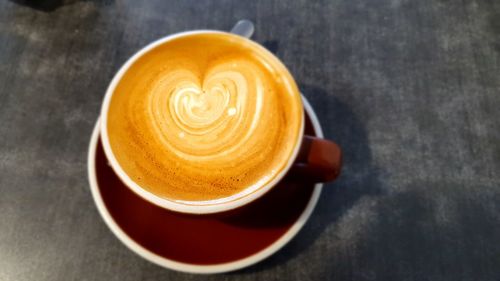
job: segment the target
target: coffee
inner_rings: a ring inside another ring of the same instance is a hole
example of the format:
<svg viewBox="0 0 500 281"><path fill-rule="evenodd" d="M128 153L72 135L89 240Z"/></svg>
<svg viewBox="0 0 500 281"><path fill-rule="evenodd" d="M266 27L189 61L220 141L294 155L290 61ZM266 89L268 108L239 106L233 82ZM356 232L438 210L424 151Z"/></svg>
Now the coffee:
<svg viewBox="0 0 500 281"><path fill-rule="evenodd" d="M117 85L111 99L107 116L107 131L111 148L118 163L125 173L142 188L162 198L193 204L207 204L233 200L259 189L277 177L290 163L300 141L303 127L303 112L300 95L293 79L281 62L259 45L248 40L231 34L213 32L185 34L163 43L138 58L127 70Z"/></svg>

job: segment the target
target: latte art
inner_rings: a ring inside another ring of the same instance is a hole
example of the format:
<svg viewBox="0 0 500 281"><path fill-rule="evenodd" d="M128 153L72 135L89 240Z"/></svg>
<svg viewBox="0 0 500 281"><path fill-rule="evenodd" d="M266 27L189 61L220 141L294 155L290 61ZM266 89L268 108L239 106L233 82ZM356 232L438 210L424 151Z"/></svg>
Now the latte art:
<svg viewBox="0 0 500 281"><path fill-rule="evenodd" d="M142 188L162 198L188 204L213 204L237 199L255 191L269 183L288 167L300 141L303 124L302 106L299 93L293 79L284 66L273 56L258 45L238 36L221 33L207 33L186 35L164 43L147 52L131 65L117 85L111 98L107 115L107 130L110 146L119 165L129 178Z"/></svg>
<svg viewBox="0 0 500 281"><path fill-rule="evenodd" d="M257 66L244 61L231 61L207 70L202 82L198 79L196 74L185 69L159 73L160 78L151 88L148 99L149 118L162 142L167 148L181 157L195 161L202 161L216 158L223 154L228 154L242 146L255 130L262 109L263 95L263 84ZM239 129L246 132L243 134L238 134Z"/></svg>

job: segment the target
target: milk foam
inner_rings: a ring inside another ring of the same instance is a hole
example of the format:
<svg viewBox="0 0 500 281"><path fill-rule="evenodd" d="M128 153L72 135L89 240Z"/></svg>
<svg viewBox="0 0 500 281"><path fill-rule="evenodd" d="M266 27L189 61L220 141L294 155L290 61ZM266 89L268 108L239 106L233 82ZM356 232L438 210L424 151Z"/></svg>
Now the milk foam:
<svg viewBox="0 0 500 281"><path fill-rule="evenodd" d="M125 74L115 90L109 108L107 129L112 150L119 164L131 179L146 190L164 198L179 201L189 201L232 200L240 194L248 193L261 187L273 179L287 166L301 135L303 116L300 95L292 77L280 62L257 45L237 36L215 33L187 35L163 44L138 59Z"/></svg>
<svg viewBox="0 0 500 281"><path fill-rule="evenodd" d="M159 137L163 145L178 156L193 161L213 160L242 147L255 130L261 115L263 99L263 91L264 87L258 66L252 64L245 61L230 61L224 63L208 69L202 81L198 79L196 74L186 69L175 70L161 73L159 80L154 82L151 89L148 93L148 109L150 121L155 130L155 135Z"/></svg>

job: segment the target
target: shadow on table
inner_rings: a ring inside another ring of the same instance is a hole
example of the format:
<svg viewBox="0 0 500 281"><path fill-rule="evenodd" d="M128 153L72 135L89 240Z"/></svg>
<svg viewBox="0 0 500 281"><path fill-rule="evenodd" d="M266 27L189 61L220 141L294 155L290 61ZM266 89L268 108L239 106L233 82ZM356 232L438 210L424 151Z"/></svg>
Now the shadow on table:
<svg viewBox="0 0 500 281"><path fill-rule="evenodd" d="M334 224L353 207L358 200L364 196L377 196L381 194L381 184L379 180L380 171L371 162L371 152L364 124L358 119L348 105L335 98L334 94L329 94L317 87L306 85L301 85L302 92L313 106L320 121L326 138L332 139L340 145L343 151L343 168L341 176L333 183L326 184L315 210L310 219L299 233L292 241L276 254L256 265L235 273L256 272L284 263L310 247L329 226ZM352 88L349 84L338 85L336 91L352 92Z"/></svg>
<svg viewBox="0 0 500 281"><path fill-rule="evenodd" d="M33 9L46 12L50 12L55 10L63 6L70 5L79 2L94 2L102 4L109 4L114 2L114 0L8 0L17 4L29 7Z"/></svg>
<svg viewBox="0 0 500 281"><path fill-rule="evenodd" d="M272 53L276 55L279 49L279 46L278 41L274 40L268 40L262 43L262 45Z"/></svg>

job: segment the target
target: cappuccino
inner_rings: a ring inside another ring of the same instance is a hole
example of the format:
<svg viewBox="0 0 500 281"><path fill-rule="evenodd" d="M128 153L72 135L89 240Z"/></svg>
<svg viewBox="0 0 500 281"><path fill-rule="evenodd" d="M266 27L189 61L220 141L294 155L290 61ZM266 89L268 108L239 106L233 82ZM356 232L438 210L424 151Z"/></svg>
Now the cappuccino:
<svg viewBox="0 0 500 281"><path fill-rule="evenodd" d="M117 85L111 98L107 115L107 132L111 149L119 165L130 178L145 190L162 198L190 204L209 204L234 200L253 192L266 185L288 167L301 140L303 127L303 111L300 94L291 75L281 62L261 46L247 39L235 35L219 32L186 34L160 44L137 59L127 70Z"/></svg>

